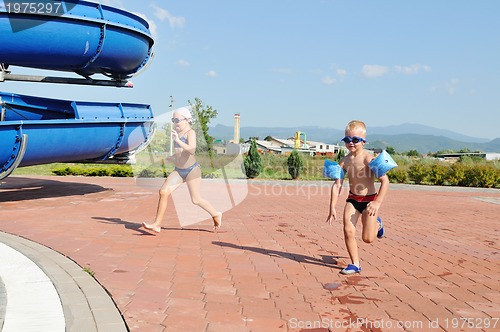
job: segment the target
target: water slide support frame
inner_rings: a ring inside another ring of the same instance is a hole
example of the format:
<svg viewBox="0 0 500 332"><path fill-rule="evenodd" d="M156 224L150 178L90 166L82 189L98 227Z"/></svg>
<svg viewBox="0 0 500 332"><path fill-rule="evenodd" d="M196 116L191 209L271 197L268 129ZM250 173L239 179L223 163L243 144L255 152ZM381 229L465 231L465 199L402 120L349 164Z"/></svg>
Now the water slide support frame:
<svg viewBox="0 0 500 332"><path fill-rule="evenodd" d="M11 73L2 69L0 72L0 83L8 80L13 81L31 82L48 83L71 84L101 86L121 87L128 88L133 88L133 82L125 80L121 81L99 79L85 78L56 77L48 76L25 75L13 74L9 74Z"/></svg>
<svg viewBox="0 0 500 332"><path fill-rule="evenodd" d="M16 135L16 139L13 148L12 154L10 159L6 161L6 162L0 169L2 171L0 174L0 180L1 180L7 177L18 167L22 160L24 156L26 149L28 138L27 134L22 134L22 124L17 127L18 134Z"/></svg>

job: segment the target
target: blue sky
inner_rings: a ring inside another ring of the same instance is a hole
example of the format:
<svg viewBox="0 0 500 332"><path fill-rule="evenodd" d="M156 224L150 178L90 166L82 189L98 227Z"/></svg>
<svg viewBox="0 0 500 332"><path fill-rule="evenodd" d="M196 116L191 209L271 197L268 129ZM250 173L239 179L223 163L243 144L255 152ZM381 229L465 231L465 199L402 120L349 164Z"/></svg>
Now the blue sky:
<svg viewBox="0 0 500 332"><path fill-rule="evenodd" d="M154 58L148 68L132 79L135 88L129 89L9 82L1 83L0 90L62 99L150 103L157 116L168 112L169 96L174 96L174 107L180 107L197 98L219 111L212 124L233 125L233 113L241 113L241 126L316 126L340 129L351 119L364 119L368 127L416 123L451 130L467 135L492 139L500 136L500 19L500 0L460 0L446 1L424 0L377 0L367 1L345 0L261 0L245 1L223 0L109 0L100 2L130 11L148 20L155 38ZM10 67L16 73L39 74L32 70Z"/></svg>

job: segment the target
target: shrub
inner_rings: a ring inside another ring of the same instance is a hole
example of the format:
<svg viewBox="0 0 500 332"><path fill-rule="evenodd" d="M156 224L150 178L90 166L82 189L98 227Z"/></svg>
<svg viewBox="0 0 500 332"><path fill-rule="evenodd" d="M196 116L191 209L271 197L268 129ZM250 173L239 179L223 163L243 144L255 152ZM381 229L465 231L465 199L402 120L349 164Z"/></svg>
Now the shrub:
<svg viewBox="0 0 500 332"><path fill-rule="evenodd" d="M248 178L254 178L258 176L262 170L262 164L261 157L257 149L256 143L255 139L253 139L247 155L244 159L243 165L244 167L244 172Z"/></svg>
<svg viewBox="0 0 500 332"><path fill-rule="evenodd" d="M407 183L408 179L408 174L406 170L397 168L392 170L387 173L388 177L391 182L400 183Z"/></svg>
<svg viewBox="0 0 500 332"><path fill-rule="evenodd" d="M110 174L110 170L106 168L100 167L91 167L93 168L86 169L82 169L82 174L80 175L91 176L109 176Z"/></svg>
<svg viewBox="0 0 500 332"><path fill-rule="evenodd" d="M429 177L428 179L431 184L440 185L444 185L448 178L448 168L450 167L440 164L436 163L436 164L431 165L430 170Z"/></svg>
<svg viewBox="0 0 500 332"><path fill-rule="evenodd" d="M71 172L70 167L59 167L51 171L56 175L61 176L66 176L71 174Z"/></svg>
<svg viewBox="0 0 500 332"><path fill-rule="evenodd" d="M425 180L429 173L429 167L421 162L414 163L416 164L411 165L409 169L408 174L409 179L413 181L417 184L420 184Z"/></svg>
<svg viewBox="0 0 500 332"><path fill-rule="evenodd" d="M70 176L68 175L79 176L86 175L86 171L82 167L78 166L66 166L68 167L57 168L52 171L54 174L62 176Z"/></svg>
<svg viewBox="0 0 500 332"><path fill-rule="evenodd" d="M466 174L467 184L468 186L488 188L492 188L496 187L499 182L500 176L500 171L495 168L491 166L485 165L477 165L470 168L468 173Z"/></svg>
<svg viewBox="0 0 500 332"><path fill-rule="evenodd" d="M302 170L303 166L303 162L302 158L295 148L290 155L287 160L288 170L289 173L292 178L293 179L297 179L299 176Z"/></svg>
<svg viewBox="0 0 500 332"><path fill-rule="evenodd" d="M117 166L115 166L111 168L109 174L114 177L133 177L134 175L132 170L131 167Z"/></svg>
<svg viewBox="0 0 500 332"><path fill-rule="evenodd" d="M449 167L448 176L447 180L450 185L455 186L466 186L466 179L467 167L464 165L460 163L455 163Z"/></svg>
<svg viewBox="0 0 500 332"><path fill-rule="evenodd" d="M66 176L70 175L77 176L103 176L126 177L133 177L134 175L132 169L129 165L112 165L114 166L104 165L91 166L85 165L72 165L70 166L55 168L52 172L57 175L62 176Z"/></svg>

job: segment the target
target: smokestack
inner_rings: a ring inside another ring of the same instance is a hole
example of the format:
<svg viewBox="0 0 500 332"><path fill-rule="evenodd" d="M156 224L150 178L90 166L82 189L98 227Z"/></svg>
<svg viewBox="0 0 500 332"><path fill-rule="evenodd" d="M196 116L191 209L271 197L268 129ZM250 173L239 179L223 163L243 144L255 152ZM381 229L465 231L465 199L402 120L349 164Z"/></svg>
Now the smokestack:
<svg viewBox="0 0 500 332"><path fill-rule="evenodd" d="M238 113L234 114L234 142L235 144L239 144L240 140L240 115L241 114Z"/></svg>

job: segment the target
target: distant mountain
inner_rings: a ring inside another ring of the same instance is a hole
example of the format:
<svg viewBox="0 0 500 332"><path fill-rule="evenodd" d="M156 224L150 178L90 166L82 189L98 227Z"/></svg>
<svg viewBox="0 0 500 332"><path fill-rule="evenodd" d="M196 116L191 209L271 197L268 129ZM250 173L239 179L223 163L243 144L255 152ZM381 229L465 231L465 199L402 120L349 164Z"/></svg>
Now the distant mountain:
<svg viewBox="0 0 500 332"><path fill-rule="evenodd" d="M371 139L369 143L369 147L380 148L384 148L388 146L394 147L396 151L401 152L409 151L414 149L421 153L435 152L445 150L457 151L466 148L472 151L495 152L500 152L500 137L490 142L484 143L465 142L456 140L443 136L424 135L414 134L400 134L398 135L370 135Z"/></svg>
<svg viewBox="0 0 500 332"><path fill-rule="evenodd" d="M407 124L409 123L396 126L376 127L370 127L370 131L368 137L369 147L376 148L383 148L390 146L399 152L409 151L414 149L421 153L436 152L442 150L458 150L467 148L473 151L478 150L486 152L500 152L500 137L490 141L486 139L467 136L452 131L440 129L418 124ZM261 140L268 136L283 138L292 137L296 131L300 131L306 134L307 140L329 143L338 143L344 134L344 130L312 126L305 127L240 127L240 136L245 139L252 137L259 137ZM234 130L232 126L217 125L214 127L210 128L210 134L217 139L228 140L232 139L234 134Z"/></svg>
<svg viewBox="0 0 500 332"><path fill-rule="evenodd" d="M412 134L427 135L438 136L442 136L450 138L457 141L465 142L484 143L489 142L489 139L473 137L454 132L449 130L441 129L419 124L409 123L405 123L400 125L395 126L375 127L370 127L369 130L370 135L377 134L385 135Z"/></svg>

